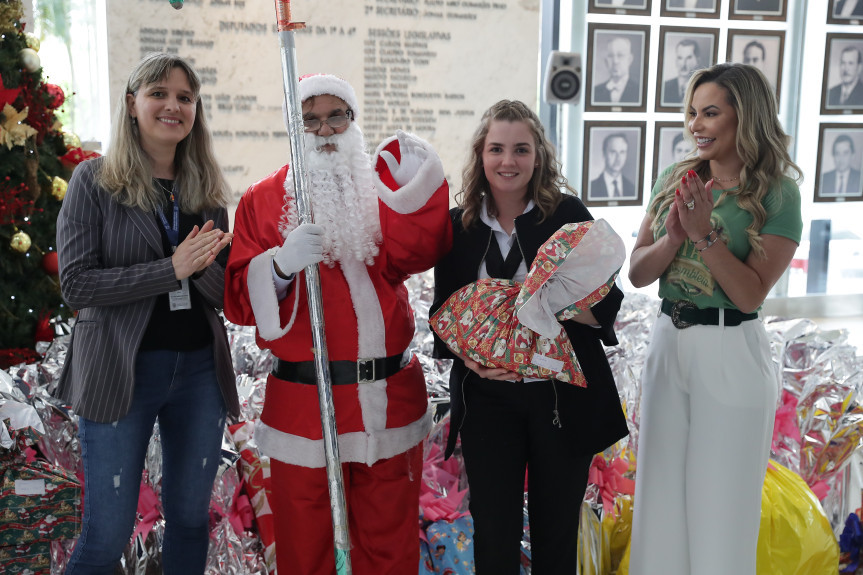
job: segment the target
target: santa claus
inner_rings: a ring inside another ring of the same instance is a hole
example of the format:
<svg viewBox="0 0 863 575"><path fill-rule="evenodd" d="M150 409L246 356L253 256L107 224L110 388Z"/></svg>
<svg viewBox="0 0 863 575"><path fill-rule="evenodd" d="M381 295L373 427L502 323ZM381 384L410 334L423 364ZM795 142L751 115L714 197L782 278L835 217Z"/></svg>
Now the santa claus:
<svg viewBox="0 0 863 575"><path fill-rule="evenodd" d="M298 83L305 127L305 151L314 224L298 222L292 170L287 165L249 188L239 203L235 219L235 234L226 273L225 315L233 323L256 326L258 346L272 351L276 362L267 383L264 410L254 436L261 450L270 456L278 570L294 574L335 573L330 507L304 268L320 261L320 280L327 347L350 533L353 572L359 575L415 572L420 558L416 530L423 441L431 425L423 373L417 359L405 353L416 329L403 280L432 266L451 246L448 189L440 159L428 143L403 131L382 143L370 159L356 121L358 108L354 89L345 81L329 74L305 75Z"/></svg>

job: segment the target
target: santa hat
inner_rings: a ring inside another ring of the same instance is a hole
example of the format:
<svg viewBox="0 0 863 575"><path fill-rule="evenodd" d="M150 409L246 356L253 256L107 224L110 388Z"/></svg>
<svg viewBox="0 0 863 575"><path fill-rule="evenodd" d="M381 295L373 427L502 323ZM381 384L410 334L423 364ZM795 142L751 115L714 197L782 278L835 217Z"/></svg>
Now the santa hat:
<svg viewBox="0 0 863 575"><path fill-rule="evenodd" d="M358 111L358 105L355 91L347 81L336 76L328 74L309 74L299 77L299 92L301 102L313 96L328 94L337 97L344 101L353 112L355 119Z"/></svg>

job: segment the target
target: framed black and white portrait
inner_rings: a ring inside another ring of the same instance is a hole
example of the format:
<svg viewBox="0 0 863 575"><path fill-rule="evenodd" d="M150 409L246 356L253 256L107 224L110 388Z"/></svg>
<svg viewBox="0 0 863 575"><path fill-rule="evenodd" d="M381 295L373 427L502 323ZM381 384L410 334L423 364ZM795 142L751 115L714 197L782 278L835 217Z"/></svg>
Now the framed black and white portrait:
<svg viewBox="0 0 863 575"><path fill-rule="evenodd" d="M719 18L719 0L661 0L660 16L694 18Z"/></svg>
<svg viewBox="0 0 863 575"><path fill-rule="evenodd" d="M827 33L826 38L824 76L822 84L821 114L840 114L863 113L863 36L857 34L839 33Z"/></svg>
<svg viewBox="0 0 863 575"><path fill-rule="evenodd" d="M778 100L780 94L784 48L785 31L750 30L728 29L727 61L748 64L757 68L763 73L774 89Z"/></svg>
<svg viewBox="0 0 863 575"><path fill-rule="evenodd" d="M643 154L645 138L646 122L619 122L585 121L584 165L581 197L586 205L641 205L643 196L643 187L644 165Z"/></svg>
<svg viewBox="0 0 863 575"><path fill-rule="evenodd" d="M685 139L682 122L667 122L659 121L655 123L653 169L651 181L655 182L662 171L673 164L678 163L695 152L695 147L692 141Z"/></svg>
<svg viewBox="0 0 863 575"><path fill-rule="evenodd" d="M863 201L863 180L860 173L863 168L863 124L831 124L820 124L818 150L818 161L814 202Z"/></svg>
<svg viewBox="0 0 863 575"><path fill-rule="evenodd" d="M700 28L660 26L660 38L658 72L658 83L656 95L656 112L676 112L682 108L686 89L690 78L695 71L713 65L717 60L719 30L712 28Z"/></svg>
<svg viewBox="0 0 863 575"><path fill-rule="evenodd" d="M588 12L610 14L641 15L650 15L652 0L589 0L588 5Z"/></svg>
<svg viewBox="0 0 863 575"><path fill-rule="evenodd" d="M746 20L763 20L784 21L787 17L787 0L730 0L729 19Z"/></svg>
<svg viewBox="0 0 863 575"><path fill-rule="evenodd" d="M642 112L646 111L646 89L647 67L650 27L637 25L615 25L588 23L588 32L587 75L585 105L586 111L625 111Z"/></svg>
<svg viewBox="0 0 863 575"><path fill-rule="evenodd" d="M860 25L863 20L863 0L829 0L829 4L827 22L833 24L841 24Z"/></svg>

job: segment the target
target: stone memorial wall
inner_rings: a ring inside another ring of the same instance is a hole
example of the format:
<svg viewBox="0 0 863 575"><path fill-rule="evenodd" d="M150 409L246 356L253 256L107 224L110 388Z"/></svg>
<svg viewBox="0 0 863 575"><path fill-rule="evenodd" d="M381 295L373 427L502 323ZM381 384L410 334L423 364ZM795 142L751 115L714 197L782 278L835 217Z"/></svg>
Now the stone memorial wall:
<svg viewBox="0 0 863 575"><path fill-rule="evenodd" d="M299 73L325 72L342 76L355 87L359 101L358 120L371 150L400 127L431 142L440 154L453 191L457 189L468 143L484 109L501 98L520 99L535 109L538 95L539 0L296 0L291 3L292 18L307 25L294 33ZM115 102L122 94L129 71L143 55L154 50L180 54L192 61L202 78L202 98L215 139L218 156L238 200L248 186L290 160L289 140L282 117L283 87L274 2L255 0L185 0L182 10L174 10L167 0L131 0L106 3L111 101Z"/></svg>

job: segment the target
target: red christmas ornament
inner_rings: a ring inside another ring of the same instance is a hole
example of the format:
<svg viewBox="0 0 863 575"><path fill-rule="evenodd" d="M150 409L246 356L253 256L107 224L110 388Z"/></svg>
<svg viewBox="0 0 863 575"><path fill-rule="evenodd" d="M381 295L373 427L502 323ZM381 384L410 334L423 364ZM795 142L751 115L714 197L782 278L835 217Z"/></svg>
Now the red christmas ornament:
<svg viewBox="0 0 863 575"><path fill-rule="evenodd" d="M100 156L97 152L89 151L85 151L81 148L69 148L66 154L60 157L61 162L66 166L73 168L83 161Z"/></svg>
<svg viewBox="0 0 863 575"><path fill-rule="evenodd" d="M5 88L3 83L2 76L0 76L0 110L7 104L13 104L22 90L20 88L10 89Z"/></svg>
<svg viewBox="0 0 863 575"><path fill-rule="evenodd" d="M58 275L59 271L58 264L58 259L57 252L51 251L44 254L41 264L44 271L48 274L54 276Z"/></svg>
<svg viewBox="0 0 863 575"><path fill-rule="evenodd" d="M56 109L63 105L65 98L65 94L60 86L53 84L45 84L45 88L48 99L47 106L51 109Z"/></svg>
<svg viewBox="0 0 863 575"><path fill-rule="evenodd" d="M20 364L31 364L36 362L40 357L35 350L27 348L5 348L0 350L0 369L4 370L12 366Z"/></svg>
<svg viewBox="0 0 863 575"><path fill-rule="evenodd" d="M54 338L54 332L50 324L50 316L46 311L42 311L38 318L34 338L35 342L45 341L46 342L52 342Z"/></svg>

